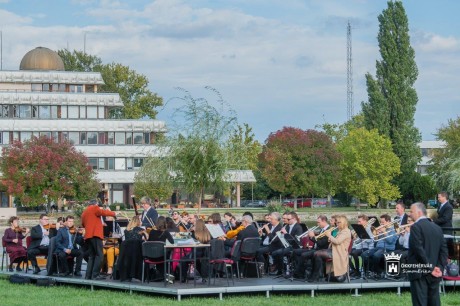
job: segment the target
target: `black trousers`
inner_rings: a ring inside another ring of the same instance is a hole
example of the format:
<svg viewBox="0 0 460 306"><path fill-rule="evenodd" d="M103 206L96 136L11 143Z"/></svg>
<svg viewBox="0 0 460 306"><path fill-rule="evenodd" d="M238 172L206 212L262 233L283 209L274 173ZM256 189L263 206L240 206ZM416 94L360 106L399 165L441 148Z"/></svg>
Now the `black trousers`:
<svg viewBox="0 0 460 306"><path fill-rule="evenodd" d="M439 290L439 286L441 278L436 278L431 275L424 275L420 278L415 280L410 280L410 287L411 291L412 303L415 306L437 306L441 305L440 300Z"/></svg>
<svg viewBox="0 0 460 306"><path fill-rule="evenodd" d="M41 255L48 255L48 246L38 246L38 247L30 249L27 250L28 257L31 262L33 267L38 267L36 256Z"/></svg>
<svg viewBox="0 0 460 306"><path fill-rule="evenodd" d="M87 279L91 279L96 278L99 274L100 268L103 258L103 244L101 239L97 237L94 237L86 240L86 244L88 248L89 254L87 269L85 277Z"/></svg>
<svg viewBox="0 0 460 306"><path fill-rule="evenodd" d="M70 253L71 254L68 254L63 251L59 252L58 255L60 268L60 272L66 274L64 273L72 272L73 270L74 262L74 258L76 259L75 266L75 272L80 272L83 258L83 253L81 250L77 249L72 249ZM70 259L67 257L71 256L71 258Z"/></svg>

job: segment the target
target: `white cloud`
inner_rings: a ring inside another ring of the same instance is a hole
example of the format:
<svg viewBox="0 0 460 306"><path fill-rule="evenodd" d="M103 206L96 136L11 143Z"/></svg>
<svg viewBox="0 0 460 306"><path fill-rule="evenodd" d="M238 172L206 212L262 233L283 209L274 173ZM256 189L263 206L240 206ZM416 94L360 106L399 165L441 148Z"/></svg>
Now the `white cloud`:
<svg viewBox="0 0 460 306"><path fill-rule="evenodd" d="M430 52L434 53L437 52L454 51L458 51L459 47L459 39L455 37L451 36L445 37L435 34L430 33L425 35L419 42L419 47L421 51L426 52Z"/></svg>

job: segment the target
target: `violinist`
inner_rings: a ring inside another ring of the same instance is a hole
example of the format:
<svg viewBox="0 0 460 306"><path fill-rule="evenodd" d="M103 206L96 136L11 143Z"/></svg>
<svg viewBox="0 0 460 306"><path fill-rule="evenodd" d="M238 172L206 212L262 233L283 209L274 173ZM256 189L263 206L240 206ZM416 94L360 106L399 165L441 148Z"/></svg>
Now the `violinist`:
<svg viewBox="0 0 460 306"><path fill-rule="evenodd" d="M223 224L226 231L227 233L230 230L234 229L232 223L233 225L236 220L235 217L229 212L225 212L224 215L224 220Z"/></svg>
<svg viewBox="0 0 460 306"><path fill-rule="evenodd" d="M9 271L13 273L13 264L17 263L16 267L16 271L21 272L20 264L26 261L27 256L26 249L23 245L22 241L29 232L29 229L19 227L19 217L15 216L10 217L8 222L10 227L5 230L3 238L2 237L3 241L6 245L6 251L10 258L10 262Z"/></svg>
<svg viewBox="0 0 460 306"><path fill-rule="evenodd" d="M56 238L56 248L53 252L58 255L58 263L64 276L68 276L72 275L72 271L75 276L82 276L81 272L81 268L83 257L83 252L79 249L77 245L83 245L83 237L81 231L75 230L72 236L70 229L74 227L74 217L70 215L65 218L64 227L59 228ZM76 258L75 271L73 271L73 266L74 258Z"/></svg>
<svg viewBox="0 0 460 306"><path fill-rule="evenodd" d="M48 249L50 241L50 231L49 217L45 214L41 214L39 218L39 224L31 228L31 239L32 239L27 251L28 257L32 264L33 270L33 274L37 274L41 271L37 263L36 256L41 255L48 255Z"/></svg>
<svg viewBox="0 0 460 306"><path fill-rule="evenodd" d="M164 242L168 241L169 243L174 244L174 240L172 236L166 229L166 218L162 216L160 216L157 220L157 222L156 229L154 229L150 232L148 241L160 241ZM163 280L164 278L164 266L165 265L161 264L160 265L156 265L156 269L158 274L155 280ZM152 260L159 261L164 259L163 255L162 257L152 258ZM167 255L166 253L166 258L170 257L169 253L170 253L169 249Z"/></svg>
<svg viewBox="0 0 460 306"><path fill-rule="evenodd" d="M143 211L141 215L141 220L142 226L146 228L148 227L152 227L151 221L154 225L155 224L158 218L158 213L155 208L152 207L151 201L152 200L148 197L145 196L141 198L140 203L143 209Z"/></svg>

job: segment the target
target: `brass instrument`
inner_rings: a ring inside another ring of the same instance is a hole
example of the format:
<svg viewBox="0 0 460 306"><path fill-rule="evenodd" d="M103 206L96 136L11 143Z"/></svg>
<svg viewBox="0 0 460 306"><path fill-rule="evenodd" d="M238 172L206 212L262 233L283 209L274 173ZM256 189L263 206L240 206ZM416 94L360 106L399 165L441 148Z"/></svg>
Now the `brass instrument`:
<svg viewBox="0 0 460 306"><path fill-rule="evenodd" d="M385 231L392 226L393 226L396 231L398 230L399 226L399 220L394 220L394 221L386 223L385 225L380 225L379 227L375 228L372 229L372 233L374 236L374 240L378 235L379 237L379 233L377 233L381 230L385 230Z"/></svg>
<svg viewBox="0 0 460 306"><path fill-rule="evenodd" d="M315 226L309 229L305 232L300 235L295 235L295 238L299 241L304 237L307 235L308 235L308 233L313 231L313 232L317 230L319 227L320 226Z"/></svg>
<svg viewBox="0 0 460 306"><path fill-rule="evenodd" d="M326 233L331 233L336 229L338 228L336 227L332 227L328 229L322 233L317 236L316 235L316 239L318 239L322 238L326 236Z"/></svg>
<svg viewBox="0 0 460 306"><path fill-rule="evenodd" d="M411 227L414 223L410 224L408 224L400 226L397 228L395 233L391 235L382 237L376 240L373 240L376 242L385 239L389 237L391 237L405 233L407 230L407 228Z"/></svg>

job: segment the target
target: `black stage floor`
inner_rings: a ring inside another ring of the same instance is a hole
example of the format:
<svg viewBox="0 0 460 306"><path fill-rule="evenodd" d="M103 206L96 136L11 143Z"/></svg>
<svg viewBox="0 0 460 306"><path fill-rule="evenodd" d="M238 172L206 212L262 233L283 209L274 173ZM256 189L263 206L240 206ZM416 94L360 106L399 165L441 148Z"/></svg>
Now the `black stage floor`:
<svg viewBox="0 0 460 306"><path fill-rule="evenodd" d="M70 285L87 286L91 290L97 288L101 288L113 290L120 290L132 292L142 292L156 295L167 295L174 296L180 301L183 296L215 295L222 299L225 294L252 293L260 293L265 294L268 299L271 293L294 292L310 292L312 298L316 292L325 291L348 291L353 295L358 296L362 291L372 289L395 289L395 294L401 294L401 288L409 288L411 284L407 281L395 281L387 279L377 281L373 280L358 279L343 283L330 283L326 282L310 283L300 280L292 280L284 278L276 278L267 276L260 278L234 278L234 285L231 280L229 286L226 278L217 278L214 285L214 278L209 285L198 279L195 287L192 279L185 283L176 282L165 286L164 282L155 282L143 283L135 279L130 282L123 282L109 279L100 281L92 280L87 280L82 277L68 277L46 276L46 271L43 271L36 275L30 273L24 273L0 271L0 274L7 275L17 274L27 276L33 279L44 278L48 278L54 280L57 284ZM454 286L454 281L445 282L445 286Z"/></svg>

